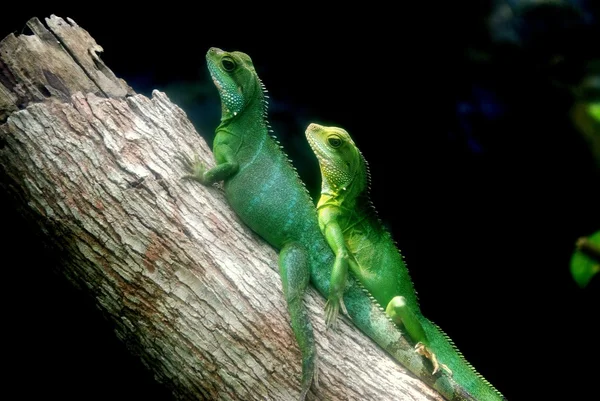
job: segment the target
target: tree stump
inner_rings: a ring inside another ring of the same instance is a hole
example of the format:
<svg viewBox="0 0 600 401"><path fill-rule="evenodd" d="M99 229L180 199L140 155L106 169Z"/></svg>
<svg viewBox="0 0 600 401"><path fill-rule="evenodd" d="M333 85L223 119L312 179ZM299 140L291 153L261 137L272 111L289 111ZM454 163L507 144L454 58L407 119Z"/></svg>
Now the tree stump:
<svg viewBox="0 0 600 401"><path fill-rule="evenodd" d="M170 102L164 93L154 91L151 99L135 93L125 82L117 78L96 54L102 50L91 36L72 20L51 16L44 25L35 17L27 23L34 35L9 35L0 42L0 184L45 241L60 256L60 270L71 283L89 294L114 326L115 332L178 400L296 400L300 390L301 358L292 333L279 279L276 252L240 222L227 203L219 186L208 188L179 178L186 173L174 156L181 152L189 156L197 152L207 165L214 165L211 151L180 108ZM313 322L318 347L320 387L312 389L308 399L331 400L442 400L441 396L410 374L343 317L336 331L326 331L323 317L324 299L311 288L306 300Z"/></svg>

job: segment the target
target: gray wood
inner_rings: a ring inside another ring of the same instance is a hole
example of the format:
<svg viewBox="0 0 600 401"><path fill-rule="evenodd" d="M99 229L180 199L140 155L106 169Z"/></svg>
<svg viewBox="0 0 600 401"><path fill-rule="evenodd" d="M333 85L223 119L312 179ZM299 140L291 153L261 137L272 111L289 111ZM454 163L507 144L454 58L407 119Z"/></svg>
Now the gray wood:
<svg viewBox="0 0 600 401"><path fill-rule="evenodd" d="M70 96L77 92L92 93L102 96L119 97L135 93L123 81L117 78L100 60L97 53L103 50L88 34L71 20L73 25L54 15L45 20L53 30L51 31L36 18L31 19L26 23L34 35L19 35L9 34L0 43L0 123L5 121L13 110L25 108L30 102L37 102L52 99L69 102Z"/></svg>
<svg viewBox="0 0 600 401"><path fill-rule="evenodd" d="M154 91L151 99L134 93L99 61L85 62L85 57L94 58L95 42L77 24L53 16L47 21L50 31L36 19L29 21L34 36L9 36L0 43L0 116L6 116L0 128L0 186L21 201L21 206L34 221L50 246L61 251L61 270L71 283L86 290L115 327L115 333L152 370L157 380L169 387L178 400L293 400L298 398L301 370L300 355L291 330L278 274L276 252L240 222L227 203L219 186L207 188L193 182L179 180L185 172L173 157L180 152L190 156L196 153L209 165L215 165L210 149L180 108L173 104L164 93ZM318 344L320 388L313 388L308 398L323 400L443 400L439 395L409 373L343 318L337 331L325 331L323 315L324 301L311 287L306 301L314 325Z"/></svg>

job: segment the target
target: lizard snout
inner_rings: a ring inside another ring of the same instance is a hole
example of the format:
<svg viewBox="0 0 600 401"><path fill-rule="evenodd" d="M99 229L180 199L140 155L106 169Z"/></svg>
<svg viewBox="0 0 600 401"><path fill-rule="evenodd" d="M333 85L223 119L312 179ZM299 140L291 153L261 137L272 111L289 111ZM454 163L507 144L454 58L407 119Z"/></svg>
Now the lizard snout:
<svg viewBox="0 0 600 401"><path fill-rule="evenodd" d="M310 123L307 128L307 131L317 131L321 129L323 127L318 124L314 123Z"/></svg>

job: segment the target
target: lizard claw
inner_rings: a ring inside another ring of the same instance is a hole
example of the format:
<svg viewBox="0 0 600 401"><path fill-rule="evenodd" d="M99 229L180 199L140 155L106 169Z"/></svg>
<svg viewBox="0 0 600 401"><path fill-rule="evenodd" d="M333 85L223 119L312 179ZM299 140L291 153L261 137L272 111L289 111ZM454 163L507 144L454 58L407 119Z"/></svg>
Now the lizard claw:
<svg viewBox="0 0 600 401"><path fill-rule="evenodd" d="M427 347L421 342L418 342L415 346L416 353L424 356L430 360L433 365L432 375L435 375L440 369L440 368L450 375L452 375L452 371L444 364L440 364L437 359L436 355Z"/></svg>
<svg viewBox="0 0 600 401"><path fill-rule="evenodd" d="M181 153L175 156L182 164L184 168L189 172L180 179L191 179L203 183L204 179L205 166L196 153L194 156L194 161L190 160L185 154Z"/></svg>
<svg viewBox="0 0 600 401"><path fill-rule="evenodd" d="M343 313L347 316L349 316L349 314L347 310L343 301L343 300L340 299L339 304L341 308Z"/></svg>
<svg viewBox="0 0 600 401"><path fill-rule="evenodd" d="M327 300L325 307L325 318L326 328L329 329L331 328L336 330L337 326L337 318L339 314L340 308L344 314L348 315L347 310L342 300L336 297Z"/></svg>
<svg viewBox="0 0 600 401"><path fill-rule="evenodd" d="M339 303L337 300L331 301L333 300L327 300L325 307L325 321L327 330L332 329L337 329L337 317L339 313Z"/></svg>

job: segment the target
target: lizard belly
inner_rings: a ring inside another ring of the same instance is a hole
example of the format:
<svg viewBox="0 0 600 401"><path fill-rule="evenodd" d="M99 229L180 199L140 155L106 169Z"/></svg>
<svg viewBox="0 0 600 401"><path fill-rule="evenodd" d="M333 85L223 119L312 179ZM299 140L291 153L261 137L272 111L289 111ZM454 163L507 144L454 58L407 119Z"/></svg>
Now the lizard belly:
<svg viewBox="0 0 600 401"><path fill-rule="evenodd" d="M417 303L414 288L405 264L393 241L380 238L369 241L366 245L363 237L363 241L348 241L349 247L359 266L359 280L365 288L378 302L384 309L392 298L399 295L404 296L409 305L416 307Z"/></svg>

